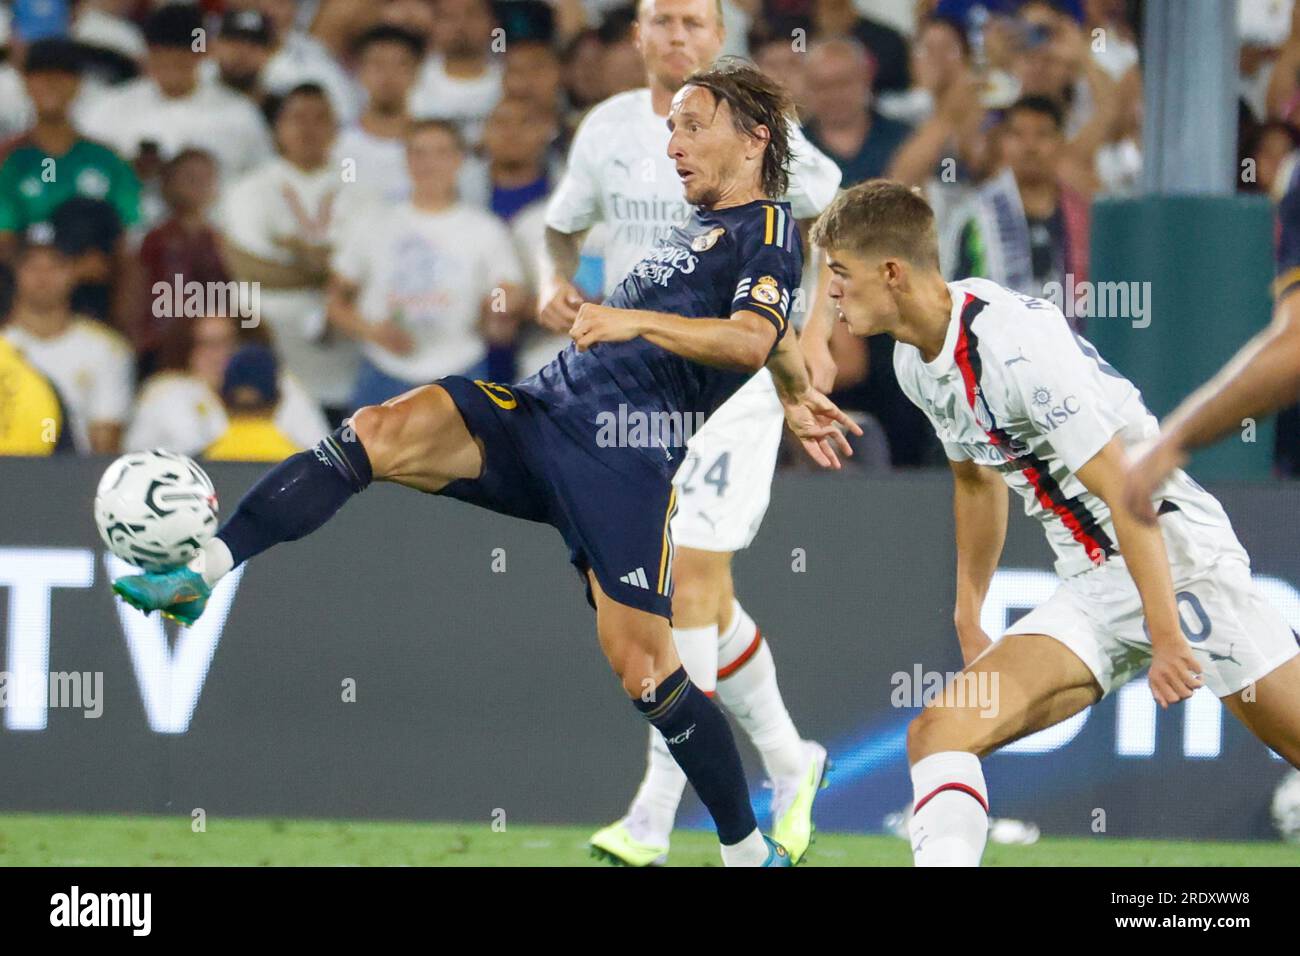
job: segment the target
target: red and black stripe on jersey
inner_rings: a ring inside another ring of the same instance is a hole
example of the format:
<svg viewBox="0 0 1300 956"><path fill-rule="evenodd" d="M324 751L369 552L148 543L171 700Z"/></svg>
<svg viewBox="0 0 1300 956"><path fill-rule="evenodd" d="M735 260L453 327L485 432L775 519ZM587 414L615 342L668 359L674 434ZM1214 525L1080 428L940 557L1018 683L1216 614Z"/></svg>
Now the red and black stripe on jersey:
<svg viewBox="0 0 1300 956"><path fill-rule="evenodd" d="M1030 451L1015 453L1012 436L999 426L981 391L982 361L979 351L979 340L972 323L988 304L967 292L960 316L961 327L954 354L956 362L963 379L967 401L981 427L995 446L1007 457L1009 464L1018 469L1030 484L1041 506L1057 515L1094 564L1100 564L1117 552L1112 541L1080 497L1067 496L1053 477L1046 462Z"/></svg>

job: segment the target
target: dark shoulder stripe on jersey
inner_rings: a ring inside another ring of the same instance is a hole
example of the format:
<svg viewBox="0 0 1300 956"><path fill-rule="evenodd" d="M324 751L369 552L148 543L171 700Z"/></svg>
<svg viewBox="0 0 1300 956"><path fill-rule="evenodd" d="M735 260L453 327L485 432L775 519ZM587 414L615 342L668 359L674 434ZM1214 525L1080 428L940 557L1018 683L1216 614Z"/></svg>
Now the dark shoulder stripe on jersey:
<svg viewBox="0 0 1300 956"><path fill-rule="evenodd" d="M1057 515L1094 564L1100 564L1118 552L1101 525L1079 497L1067 497L1059 484L1051 475L1046 463L1032 453L1016 456L1011 450L1011 435L998 425L991 409L981 393L982 361L979 351L979 339L973 328L974 319L988 306L986 302L967 292L960 315L961 328L953 354L963 379L967 400L979 423L995 446L1018 467L1035 492L1035 496L1043 507Z"/></svg>

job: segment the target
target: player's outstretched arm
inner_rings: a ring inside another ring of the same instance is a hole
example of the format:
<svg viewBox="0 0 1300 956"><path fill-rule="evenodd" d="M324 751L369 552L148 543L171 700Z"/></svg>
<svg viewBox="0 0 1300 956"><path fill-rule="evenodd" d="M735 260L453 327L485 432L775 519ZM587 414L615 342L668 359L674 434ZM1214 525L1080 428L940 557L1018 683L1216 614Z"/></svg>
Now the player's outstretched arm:
<svg viewBox="0 0 1300 956"><path fill-rule="evenodd" d="M859 436L863 433L859 426L812 385L799 342L793 335L785 335L767 361L789 427L810 457L820 466L835 469L842 467L836 450L847 457L852 455L852 448L841 429L846 428Z"/></svg>
<svg viewBox="0 0 1300 956"><path fill-rule="evenodd" d="M1142 522L1122 506L1126 460L1122 444L1118 438L1113 438L1078 470L1077 476L1087 489L1107 504L1110 509L1121 554L1140 594L1147 630L1151 640L1152 658L1148 679L1153 695L1162 708L1191 696L1201 685L1200 666L1181 630L1168 556L1161 529Z"/></svg>
<svg viewBox="0 0 1300 956"><path fill-rule="evenodd" d="M955 484L953 499L957 556L954 623L965 666L971 663L993 643L980 624L982 608L1003 551L1007 526L1009 489L996 471L969 460L949 461Z"/></svg>
<svg viewBox="0 0 1300 956"><path fill-rule="evenodd" d="M1130 469L1125 496L1126 508L1151 525L1157 520L1151 501L1157 489L1173 470L1183 464L1188 453L1242 427L1243 419L1270 413L1295 401L1300 391L1300 291L1293 290L1279 301L1271 325L1248 342L1213 378L1185 400L1164 422L1160 437L1139 456Z"/></svg>
<svg viewBox="0 0 1300 956"><path fill-rule="evenodd" d="M679 356L704 365L738 371L755 372L764 366L778 333L772 322L754 312L738 311L728 319L702 319L637 309L625 309L585 302L580 308L570 333L579 351L585 351L597 343L626 341L639 336Z"/></svg>

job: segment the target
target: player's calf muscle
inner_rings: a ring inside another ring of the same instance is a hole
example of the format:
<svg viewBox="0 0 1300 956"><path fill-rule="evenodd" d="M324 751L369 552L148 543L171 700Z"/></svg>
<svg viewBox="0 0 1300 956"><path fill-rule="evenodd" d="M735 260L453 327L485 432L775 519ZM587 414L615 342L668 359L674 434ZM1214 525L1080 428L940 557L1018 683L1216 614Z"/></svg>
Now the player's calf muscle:
<svg viewBox="0 0 1300 956"><path fill-rule="evenodd" d="M392 481L427 492L438 492L451 481L460 478L474 479L481 473L483 462L481 449L466 427L453 401L443 387L431 385L415 390L381 405L362 407L351 417L352 427L367 452L375 479Z"/></svg>

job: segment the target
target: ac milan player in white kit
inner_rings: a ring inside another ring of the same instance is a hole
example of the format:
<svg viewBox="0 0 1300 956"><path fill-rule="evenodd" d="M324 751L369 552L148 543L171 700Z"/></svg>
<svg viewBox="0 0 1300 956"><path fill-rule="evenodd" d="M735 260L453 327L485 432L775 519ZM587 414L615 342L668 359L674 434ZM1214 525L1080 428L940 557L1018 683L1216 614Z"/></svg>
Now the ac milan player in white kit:
<svg viewBox="0 0 1300 956"><path fill-rule="evenodd" d="M773 835L798 863L812 838L811 809L826 768L826 749L799 736L780 696L771 653L754 622L735 599L730 567L732 554L750 544L765 514L784 421L769 372L764 369L718 410L692 440L675 480L680 507L670 526L675 548L673 619L675 644L693 683L716 698L742 726L759 751L773 784ZM539 270L542 280L539 322L557 332L568 332L584 299L571 282L587 230L602 223L606 293L690 212L673 160L667 156L669 106L686 76L716 59L724 40L719 0L640 0L635 37L646 64L649 87L615 95L592 109L575 134L565 175L548 203L546 247ZM637 866L660 864L667 858L671 830L686 781L657 731L651 729L647 772L626 817L592 835L592 849L612 862ZM789 202L795 218L812 219L831 202L841 175L832 161L813 148L792 122Z"/></svg>
<svg viewBox="0 0 1300 956"><path fill-rule="evenodd" d="M979 278L945 283L939 270L933 213L921 197L899 184L876 179L847 191L835 200L814 229L813 239L825 252L833 276L827 291L855 336L886 332L896 339L895 368L901 389L927 414L947 453L953 470L957 560L955 623L968 674L998 674L996 714L957 693L926 707L909 728L908 751L915 798L910 829L916 865L977 865L987 838L989 800L979 758L1010 742L1064 720L1120 686L1147 665L1152 693L1163 708L1206 686L1259 738L1294 766L1300 765L1300 653L1296 636L1252 582L1249 560L1218 501L1178 469L1154 490L1155 525L1145 523L1122 506L1128 450L1157 436L1158 426L1136 388L1070 329L1057 306ZM1051 598L991 641L980 625L981 608L1003 547L1008 498L1004 482L1023 498L1026 513L1043 524L1062 583Z"/></svg>

